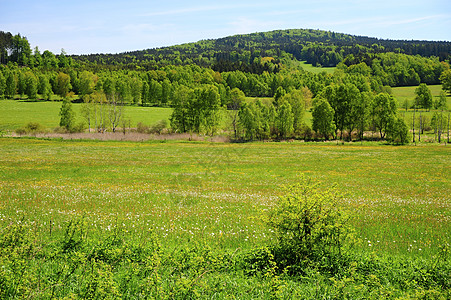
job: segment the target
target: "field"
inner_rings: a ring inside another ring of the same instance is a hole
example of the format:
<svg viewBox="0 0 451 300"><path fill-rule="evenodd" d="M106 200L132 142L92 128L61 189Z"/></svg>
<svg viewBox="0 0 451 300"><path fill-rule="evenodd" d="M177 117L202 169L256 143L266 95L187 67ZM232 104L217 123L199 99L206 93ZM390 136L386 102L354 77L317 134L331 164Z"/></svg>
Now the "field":
<svg viewBox="0 0 451 300"><path fill-rule="evenodd" d="M392 88L392 92L395 97L398 101L398 107L402 107L405 100L408 100L411 106L415 98L415 90L418 86L410 86L408 87L398 87ZM429 85L428 87L431 91L434 100L436 100L440 94L442 90L442 86L440 85ZM447 102L448 108L451 107L451 95L447 94Z"/></svg>
<svg viewBox="0 0 451 300"><path fill-rule="evenodd" d="M369 255L430 259L436 255L441 247L451 242L450 210L451 170L450 164L451 148L439 145L394 147L370 143L338 145L334 143L262 143L232 144L197 142L122 142L72 141L0 138L0 219L1 229L11 224L29 224L37 241L54 245L59 245L54 241L67 235L67 223L82 218L93 241L105 239L117 227L126 232L131 240L136 242L152 233L161 241L162 252L177 256L178 251L191 251L203 243L216 253L240 253L270 244L273 240L272 232L259 220L284 192L283 187L297 182L301 173L321 181L324 187L336 183L345 196L342 208L351 211L350 223L355 228L360 242L357 251ZM240 274L208 271L212 273L198 289L206 289L212 276L221 282L228 282ZM246 295L247 284L271 285L273 281L264 280L257 284L247 277L241 283L233 282L236 293ZM296 291L299 282L283 281ZM196 273L189 283L205 275ZM164 277L162 282L172 282L172 277ZM258 298L266 295L253 294ZM329 280L326 274L324 285Z"/></svg>
<svg viewBox="0 0 451 300"><path fill-rule="evenodd" d="M37 122L51 130L59 126L60 117L59 113L61 106L61 102L47 101L31 102L19 100L0 100L0 130L14 130L24 126L30 122ZM131 126L134 128L139 121L147 125L152 125L163 119L168 120L173 110L169 108L143 107L130 106L125 109L125 117L131 120ZM76 114L76 123L84 121L80 111L81 107L81 103L74 103L73 108Z"/></svg>
<svg viewBox="0 0 451 300"><path fill-rule="evenodd" d="M336 68L337 67L316 67L311 64L306 63L305 61L302 61L298 64L306 71L307 71L315 73L326 72L326 73L333 74Z"/></svg>

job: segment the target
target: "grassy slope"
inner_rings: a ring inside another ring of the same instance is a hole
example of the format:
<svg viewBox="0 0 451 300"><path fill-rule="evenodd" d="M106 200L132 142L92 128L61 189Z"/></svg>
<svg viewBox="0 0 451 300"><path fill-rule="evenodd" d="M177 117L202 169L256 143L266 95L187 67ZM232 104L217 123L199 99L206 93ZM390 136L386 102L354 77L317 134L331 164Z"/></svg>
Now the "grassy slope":
<svg viewBox="0 0 451 300"><path fill-rule="evenodd" d="M451 182L449 162L451 148L443 146L400 147L382 146L374 144L337 146L333 144L269 143L227 144L193 143L157 143L63 141L2 138L0 142L0 199L3 225L22 216L35 221L43 231L50 220L59 226L70 218L84 215L91 225L106 228L119 220L133 233L154 228L167 245L190 239L206 240L213 244L230 249L254 247L267 239L269 233L258 220L264 210L270 207L282 190L282 186L295 183L300 172L321 180L328 185L336 182L346 195L346 206L352 210L352 221L364 243L363 248L393 254L429 255L437 250L437 245L450 242L450 198Z"/></svg>

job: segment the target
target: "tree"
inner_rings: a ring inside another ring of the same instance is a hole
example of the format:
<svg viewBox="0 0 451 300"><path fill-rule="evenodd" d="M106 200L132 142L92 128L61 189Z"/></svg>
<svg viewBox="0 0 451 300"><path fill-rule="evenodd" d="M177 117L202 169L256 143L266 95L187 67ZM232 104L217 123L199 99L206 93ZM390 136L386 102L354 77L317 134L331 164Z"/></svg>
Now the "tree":
<svg viewBox="0 0 451 300"><path fill-rule="evenodd" d="M36 99L37 97L37 80L35 75L31 72L27 72L26 71L25 78L26 85L25 90L26 95L27 93L28 99Z"/></svg>
<svg viewBox="0 0 451 300"><path fill-rule="evenodd" d="M396 116L391 120L387 129L387 140L392 143L399 144L404 144L408 143L408 135L409 129L403 118Z"/></svg>
<svg viewBox="0 0 451 300"><path fill-rule="evenodd" d="M316 132L320 134L328 141L329 136L334 133L336 128L334 121L334 111L326 99L319 97L321 98L315 98L314 102L313 107L312 115L313 119L312 129Z"/></svg>
<svg viewBox="0 0 451 300"><path fill-rule="evenodd" d="M283 87L279 86L276 90L274 96L274 106L277 108L279 105L279 101L286 93L285 89Z"/></svg>
<svg viewBox="0 0 451 300"><path fill-rule="evenodd" d="M393 120L396 114L396 101L393 96L385 93L379 93L374 99L372 103L371 110L372 119L373 125L378 131L379 129L380 136L383 140L385 138L385 134L389 125Z"/></svg>
<svg viewBox="0 0 451 300"><path fill-rule="evenodd" d="M192 111L191 102L193 98L193 91L187 87L182 85L175 90L173 100L173 112L170 119L171 128L177 132L184 132L193 131L193 121L194 123L193 117L191 114Z"/></svg>
<svg viewBox="0 0 451 300"><path fill-rule="evenodd" d="M50 100L50 97L52 93L52 89L51 85L47 76L43 74L40 74L38 80L38 93L42 95L42 97L46 100Z"/></svg>
<svg viewBox="0 0 451 300"><path fill-rule="evenodd" d="M70 76L67 74L60 72L59 72L56 78L55 85L55 94L56 94L63 98L67 96L72 87L70 81Z"/></svg>
<svg viewBox="0 0 451 300"><path fill-rule="evenodd" d="M256 120L253 107L252 108L253 104L248 104L244 103L241 107L239 111L239 125L243 128L244 132L244 135L245 139L249 140L253 140L256 136L256 126L257 128Z"/></svg>
<svg viewBox="0 0 451 300"><path fill-rule="evenodd" d="M28 41L26 37L22 37L18 34L12 37L12 49L10 59L15 62L17 62L19 66L24 66L28 65L32 52Z"/></svg>
<svg viewBox="0 0 451 300"><path fill-rule="evenodd" d="M106 100L107 98L108 111L107 115L111 125L112 131L115 132L117 127L120 123L122 119L124 110L124 101L120 94L118 92L107 95Z"/></svg>
<svg viewBox="0 0 451 300"><path fill-rule="evenodd" d="M6 86L6 79L0 70L0 99L3 99L5 94Z"/></svg>
<svg viewBox="0 0 451 300"><path fill-rule="evenodd" d="M73 130L75 123L75 113L72 108L72 104L69 98L65 97L63 100L59 115L60 115L60 126L65 128L66 130L71 131Z"/></svg>
<svg viewBox="0 0 451 300"><path fill-rule="evenodd" d="M434 103L434 108L438 110L447 110L447 104L446 95L444 91L442 90L440 93L439 98Z"/></svg>
<svg viewBox="0 0 451 300"><path fill-rule="evenodd" d="M286 101L282 102L277 109L276 122L276 126L278 130L280 138L286 138L291 136L293 132L294 115L293 114L291 105Z"/></svg>
<svg viewBox="0 0 451 300"><path fill-rule="evenodd" d="M83 103L81 107L81 113L83 117L86 121L88 125L88 131L91 132L91 125L93 117L95 117L96 111L96 98L94 95L91 94L87 95L83 98Z"/></svg>
<svg viewBox="0 0 451 300"><path fill-rule="evenodd" d="M448 91L450 94L451 92L451 69L444 70L440 77L440 82L441 80L443 90Z"/></svg>
<svg viewBox="0 0 451 300"><path fill-rule="evenodd" d="M8 72L6 76L5 75L6 79L5 96L10 99L12 99L16 93L16 80L15 80L13 72Z"/></svg>
<svg viewBox="0 0 451 300"><path fill-rule="evenodd" d="M98 76L89 71L84 71L79 75L78 82L78 89L79 93L82 97L88 94L90 94L94 92L95 88L98 78Z"/></svg>
<svg viewBox="0 0 451 300"><path fill-rule="evenodd" d="M198 98L200 110L200 114L202 117L201 121L204 128L207 134L213 135L216 131L220 123L221 116L219 112L221 103L218 88L213 85L207 85L200 89L200 93Z"/></svg>
<svg viewBox="0 0 451 300"><path fill-rule="evenodd" d="M291 105L293 116L293 125L294 131L299 131L303 123L305 110L305 102L303 98L303 92L300 90L295 90L285 95L281 98L280 102L286 101Z"/></svg>
<svg viewBox="0 0 451 300"><path fill-rule="evenodd" d="M416 96L415 99L415 103L417 107L421 107L428 110L432 107L433 101L432 95L430 90L425 83L421 83L415 91Z"/></svg>
<svg viewBox="0 0 451 300"><path fill-rule="evenodd" d="M231 109L230 115L232 123L235 138L237 138L238 113L241 106L244 102L245 100L245 96L244 92L243 92L237 88L235 88L230 91L230 98L228 102L227 103L227 107L230 111Z"/></svg>
<svg viewBox="0 0 451 300"><path fill-rule="evenodd" d="M18 93L21 97L25 94L26 90L26 81L25 77L23 73L19 71L18 73L17 82L17 91Z"/></svg>

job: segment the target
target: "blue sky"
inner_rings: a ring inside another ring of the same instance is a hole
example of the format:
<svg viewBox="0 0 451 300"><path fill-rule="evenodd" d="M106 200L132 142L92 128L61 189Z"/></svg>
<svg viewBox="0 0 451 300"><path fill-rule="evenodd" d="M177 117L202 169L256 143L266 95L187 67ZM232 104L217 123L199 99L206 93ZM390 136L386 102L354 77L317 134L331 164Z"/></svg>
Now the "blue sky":
<svg viewBox="0 0 451 300"><path fill-rule="evenodd" d="M68 54L114 53L166 46L238 34L284 29L300 28L317 29L388 39L451 40L451 0L392 0L388 1L344 0L339 1L325 0L297 1L283 0L235 1L181 1L165 0L155 1L133 0L124 1L108 0L53 1L49 0L0 0L0 30L22 35L27 37L32 47L38 46L41 51L48 50L59 54L63 47Z"/></svg>

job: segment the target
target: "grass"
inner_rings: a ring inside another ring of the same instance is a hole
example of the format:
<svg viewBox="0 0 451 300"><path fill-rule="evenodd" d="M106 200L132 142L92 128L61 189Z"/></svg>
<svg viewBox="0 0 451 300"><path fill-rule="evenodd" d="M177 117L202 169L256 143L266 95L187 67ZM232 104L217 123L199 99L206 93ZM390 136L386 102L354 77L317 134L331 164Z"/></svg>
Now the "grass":
<svg viewBox="0 0 451 300"><path fill-rule="evenodd" d="M329 74L333 74L336 68L337 67L316 67L311 64L306 63L308 62L302 61L300 63L299 61L299 66L300 66L306 71L317 73L325 72Z"/></svg>
<svg viewBox="0 0 451 300"><path fill-rule="evenodd" d="M393 253L415 253L429 255L439 244L449 240L450 199L447 191L451 189L451 175L448 163L451 148L443 146L402 147L380 146L375 144L339 146L332 144L271 143L227 144L160 142L141 143L125 142L66 142L50 140L16 139L5 139L1 141L0 177L3 220L25 216L42 224L51 220L59 225L70 217L83 215L95 224L105 227L110 226L119 218L136 231L157 228L158 233L170 240L204 237L228 247L247 247L260 243L268 234L255 219L272 204L282 190L281 186L295 183L299 173L305 173L326 183L337 183L346 195L347 205L353 212L353 222L362 238L373 241L372 250Z"/></svg>
<svg viewBox="0 0 451 300"><path fill-rule="evenodd" d="M415 91L417 87L418 86L409 86L407 87L396 87L392 88L392 93L394 97L398 100L398 107L403 109L403 105L406 99L407 101L408 99L409 105L412 105L416 95L415 96ZM429 85L428 87L431 91L434 101L439 97L440 93L442 90L442 86L440 85ZM451 94L447 94L447 102L448 108L451 108Z"/></svg>
<svg viewBox="0 0 451 300"><path fill-rule="evenodd" d="M0 130L14 130L24 126L30 122L37 122L49 129L58 128L60 118L59 113L61 106L61 102L45 101L30 102L21 100L0 100ZM173 110L169 108L146 107L128 106L125 110L125 117L131 120L131 126L134 128L139 121L147 125L151 125L163 119L168 120ZM76 114L76 123L84 121L80 111L82 103L74 103L73 108Z"/></svg>
<svg viewBox="0 0 451 300"><path fill-rule="evenodd" d="M94 293L100 297L135 297L145 286L153 290L145 292L160 298L227 298L233 295L240 298L266 298L289 297L315 299L320 295L328 295L332 298L370 298L406 296L413 297L427 293L445 298L450 286L431 286L426 290L417 281L439 271L422 265L425 260L432 266L440 247L450 243L450 205L451 175L449 163L451 148L437 145L394 147L374 143L337 145L333 143L249 143L245 144L163 141L140 142L90 141L73 141L21 138L0 138L0 252L0 262L7 267L0 269L0 278L9 284L1 293L19 298L32 295L38 298L64 297L75 294L83 298ZM280 276L270 270L254 277L249 276L232 263L247 253L257 253L273 241L272 234L261 222L261 218L275 203L278 196L284 193L284 186L297 183L300 173L321 180L324 187L336 182L340 191L345 194L343 208L351 212L350 221L362 242L357 248L363 257L336 276L305 268L303 278ZM8 290L16 282L12 274L21 274L18 278L23 287ZM161 251L151 242L153 234L161 241ZM84 225L71 231L73 220L82 220ZM16 236L29 233L31 242L26 243ZM396 261L397 256L409 257L409 263ZM16 223L19 229L6 230ZM15 240L17 246L7 248ZM27 230L18 230L26 223Z"/></svg>

